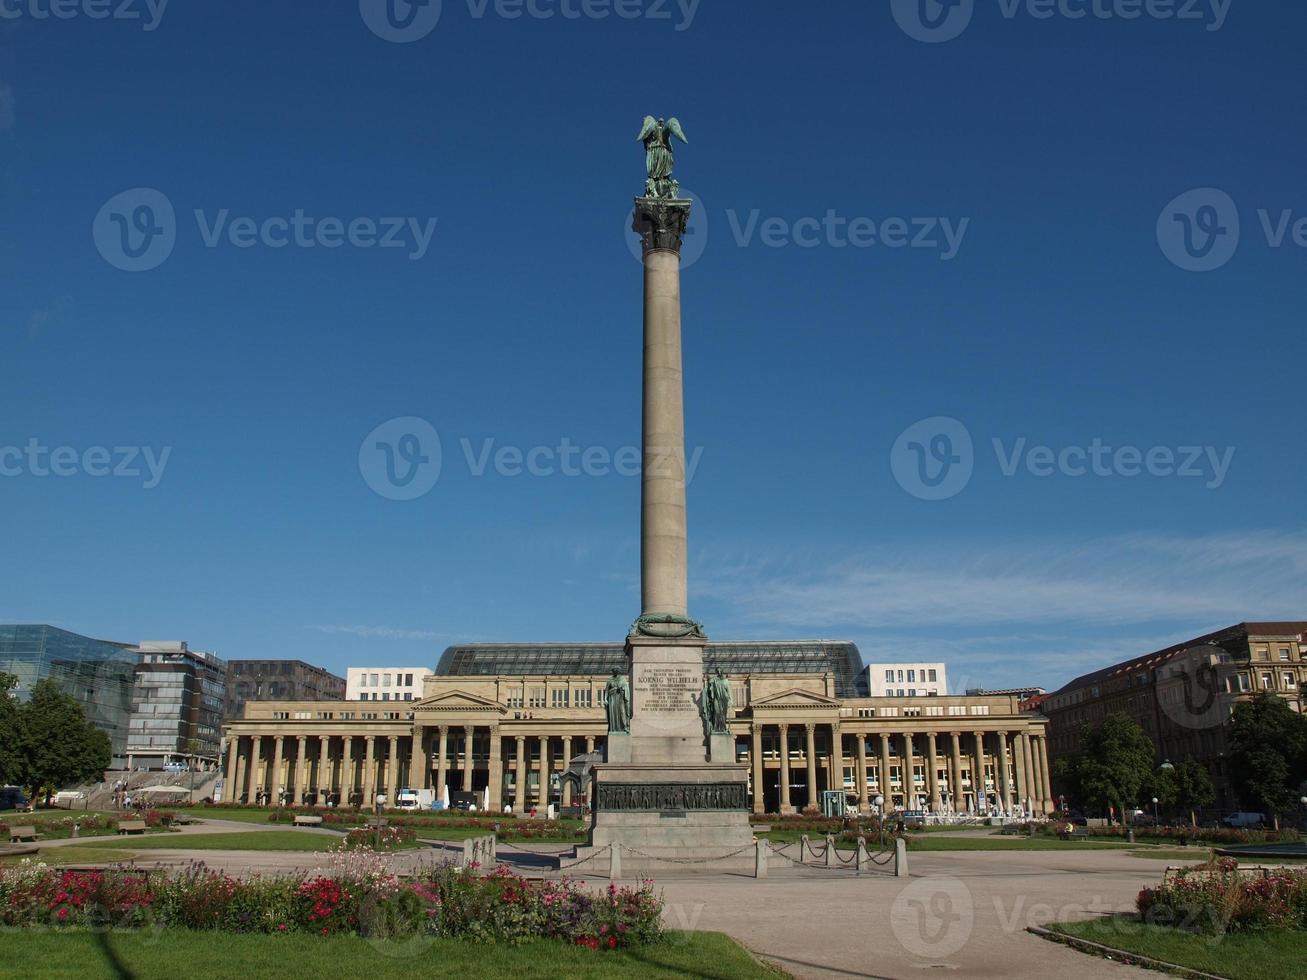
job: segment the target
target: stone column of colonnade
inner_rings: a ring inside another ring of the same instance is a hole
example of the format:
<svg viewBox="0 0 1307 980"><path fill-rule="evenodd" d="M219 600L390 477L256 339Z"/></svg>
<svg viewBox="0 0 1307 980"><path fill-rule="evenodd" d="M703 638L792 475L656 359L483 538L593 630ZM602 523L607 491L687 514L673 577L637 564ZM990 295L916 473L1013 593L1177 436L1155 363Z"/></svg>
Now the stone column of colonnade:
<svg viewBox="0 0 1307 980"><path fill-rule="evenodd" d="M878 777L878 793L883 799L883 813L892 812L895 808L893 801L891 780L890 775L891 770L890 757L890 733L881 732L879 736L879 753L880 767Z"/></svg>
<svg viewBox="0 0 1307 980"><path fill-rule="evenodd" d="M443 800L443 796L448 777L447 769L449 725L438 725L438 748L436 758L435 794L437 799Z"/></svg>
<svg viewBox="0 0 1307 980"><path fill-rule="evenodd" d="M794 812L790 799L789 728L788 724L782 723L778 726L780 739L779 809L782 814L789 814Z"/></svg>
<svg viewBox="0 0 1307 980"><path fill-rule="evenodd" d="M810 810L817 810L819 802L817 792L817 772L815 738L815 724L806 722L805 727L806 740L805 745L805 754L807 789L808 798L806 808Z"/></svg>
<svg viewBox="0 0 1307 980"><path fill-rule="evenodd" d="M570 735L563 736L563 752L561 760L561 770L566 771L571 761L572 748L571 744L572 740ZM561 806L567 807L571 805L571 782L564 780L562 786Z"/></svg>
<svg viewBox="0 0 1307 980"><path fill-rule="evenodd" d="M933 732L927 732L927 763L926 784L929 797L929 811L939 813L942 808L941 788L939 784L938 774L937 733Z"/></svg>
<svg viewBox="0 0 1307 980"><path fill-rule="evenodd" d="M224 739L226 750L226 762L223 795L224 802L229 802L237 800L239 750L240 736L229 736Z"/></svg>
<svg viewBox="0 0 1307 980"><path fill-rule="evenodd" d="M319 805L325 804L327 795L334 791L334 774L331 756L331 737L327 735L320 735L317 759L317 767L314 781L318 790L318 796L317 801Z"/></svg>
<svg viewBox="0 0 1307 980"><path fill-rule="evenodd" d="M903 747L901 762L901 777L903 789L905 810L916 810L918 804L915 780L915 761L913 739L913 733L907 732L902 734L901 739Z"/></svg>
<svg viewBox="0 0 1307 980"><path fill-rule="evenodd" d="M950 780L952 797L952 808L954 812L965 812L967 808L966 796L961 774L962 770L962 752L961 733L953 730L950 734L951 747L950 754Z"/></svg>
<svg viewBox="0 0 1307 980"><path fill-rule="evenodd" d="M1006 812L1011 806L1012 797L1008 764L1008 752L1005 733L997 730L993 735L996 747L994 752L997 785L999 790L1001 801L1001 809Z"/></svg>
<svg viewBox="0 0 1307 980"><path fill-rule="evenodd" d="M284 786L282 779L282 769L284 746L284 736L280 735L273 736L274 748L273 763L269 774L267 788L268 796L266 805L281 805L280 795Z"/></svg>
<svg viewBox="0 0 1307 980"><path fill-rule="evenodd" d="M1018 808L1024 811L1028 804L1030 790L1026 768L1026 759L1024 747L1020 732L1012 732L1011 736L1013 759L1013 768L1016 785L1015 790L1015 801L1014 808Z"/></svg>
<svg viewBox="0 0 1307 980"><path fill-rule="evenodd" d="M346 806L351 804L356 788L356 774L353 753L354 735L344 735L342 739L340 789L340 804Z"/></svg>
<svg viewBox="0 0 1307 980"><path fill-rule="evenodd" d="M751 763L753 790L753 813L758 814L765 813L765 792L764 765L762 743L763 725L754 723L751 728L750 759Z"/></svg>
<svg viewBox="0 0 1307 980"><path fill-rule="evenodd" d="M1054 808L1054 801L1052 796L1051 773L1047 748L1047 734L1041 734L1038 738L1040 765L1044 781L1044 797L1043 801L1045 812L1052 812Z"/></svg>
<svg viewBox="0 0 1307 980"><path fill-rule="evenodd" d="M516 744L514 765L515 777L513 809L516 814L523 815L527 812L527 775L528 769L525 744L526 740L524 735L518 735L514 737Z"/></svg>
<svg viewBox="0 0 1307 980"><path fill-rule="evenodd" d="M857 806L860 813L868 812L870 805L868 786L868 779L866 733L859 732L855 734L856 744L855 778L857 782L858 792Z"/></svg>
<svg viewBox="0 0 1307 980"><path fill-rule="evenodd" d="M500 730L498 726L491 726L489 734L489 767L488 771L489 805L491 810L498 812L503 809L503 776L502 739Z"/></svg>
<svg viewBox="0 0 1307 980"><path fill-rule="evenodd" d="M375 753L374 736L368 735L364 737L365 749L362 778L362 806L367 807L373 806L375 795L376 758Z"/></svg>

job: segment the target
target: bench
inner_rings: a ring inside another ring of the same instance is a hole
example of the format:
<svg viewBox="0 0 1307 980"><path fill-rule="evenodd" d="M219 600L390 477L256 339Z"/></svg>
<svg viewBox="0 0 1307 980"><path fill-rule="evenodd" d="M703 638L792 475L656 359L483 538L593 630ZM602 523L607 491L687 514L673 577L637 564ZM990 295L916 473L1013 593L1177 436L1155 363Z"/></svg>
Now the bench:
<svg viewBox="0 0 1307 980"><path fill-rule="evenodd" d="M1088 827L1074 826L1069 830L1064 830L1059 833L1059 838L1063 840L1087 840L1089 836Z"/></svg>
<svg viewBox="0 0 1307 980"><path fill-rule="evenodd" d="M15 826L10 828L10 842L16 842L24 840L36 840L38 837L38 830L33 826Z"/></svg>
<svg viewBox="0 0 1307 980"><path fill-rule="evenodd" d="M366 826L370 829L380 829L388 827L388 818L371 818L367 820Z"/></svg>
<svg viewBox="0 0 1307 980"><path fill-rule="evenodd" d="M144 833L147 829L147 823L143 820L122 820L118 822L117 833L121 835L129 833L136 834Z"/></svg>
<svg viewBox="0 0 1307 980"><path fill-rule="evenodd" d="M323 817L314 815L295 815L293 819L293 825L298 827L301 826L317 826L323 824Z"/></svg>

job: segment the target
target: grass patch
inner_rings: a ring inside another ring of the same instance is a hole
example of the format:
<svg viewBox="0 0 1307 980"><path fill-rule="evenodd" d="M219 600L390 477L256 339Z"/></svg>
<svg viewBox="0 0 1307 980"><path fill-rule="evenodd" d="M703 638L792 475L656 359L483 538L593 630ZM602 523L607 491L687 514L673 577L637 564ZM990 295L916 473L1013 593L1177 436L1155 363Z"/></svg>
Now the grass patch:
<svg viewBox="0 0 1307 980"><path fill-rule="evenodd" d="M538 941L518 946L482 945L446 940L373 944L358 937L254 936L174 930L135 933L115 932L99 936L78 929L56 932L5 931L6 964L22 965L17 973L8 965L0 965L0 976L41 980L72 977L93 980L131 975L142 980L166 980L193 973L200 964L205 980L246 980L253 976L283 975L289 970L299 976L365 975L371 980L411 980L416 976L459 976L518 980L532 976L562 976L584 980L618 976L640 978L682 978L690 976L723 980L748 980L786 976L757 963L744 949L720 933L673 933L660 946L601 953L552 941Z"/></svg>
<svg viewBox="0 0 1307 980"><path fill-rule="evenodd" d="M1063 851L1086 850L1124 850L1135 849L1146 846L1122 842L1079 840L1064 841L1052 838L1036 837L1030 838L1009 836L975 837L957 837L934 836L930 837L914 837L909 846L910 851L917 852L942 851Z"/></svg>
<svg viewBox="0 0 1307 980"><path fill-rule="evenodd" d="M1055 924L1049 927L1057 932L1235 980L1282 980L1286 977L1301 974L1303 947L1307 934L1300 931L1278 930L1213 937L1198 936L1184 931L1139 923L1131 917L1120 916L1084 922Z"/></svg>
<svg viewBox="0 0 1307 980"><path fill-rule="evenodd" d="M260 832L242 832L203 834L179 834L144 842L139 838L128 838L98 845L106 849L128 848L147 849L282 851L324 851L340 842L342 836L287 830L272 830Z"/></svg>
<svg viewBox="0 0 1307 980"><path fill-rule="evenodd" d="M37 855L15 856L0 859L0 865L17 865L26 857L53 866L99 864L132 860L136 857L135 853L116 848L109 848L101 844L78 845L42 848Z"/></svg>
<svg viewBox="0 0 1307 980"><path fill-rule="evenodd" d="M1206 848L1196 849L1174 849L1147 847L1131 851L1132 856L1144 859L1163 860L1199 864L1209 861L1212 855L1211 850Z"/></svg>

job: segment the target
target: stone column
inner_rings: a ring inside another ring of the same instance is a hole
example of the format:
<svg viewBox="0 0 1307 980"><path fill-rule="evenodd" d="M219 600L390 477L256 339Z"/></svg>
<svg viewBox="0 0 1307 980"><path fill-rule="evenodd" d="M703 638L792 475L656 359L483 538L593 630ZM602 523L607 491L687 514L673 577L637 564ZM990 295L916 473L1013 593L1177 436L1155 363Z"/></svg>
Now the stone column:
<svg viewBox="0 0 1307 980"><path fill-rule="evenodd" d="M386 790L388 801L392 806L396 801L399 784L400 763L399 758L399 736L392 734L389 738L389 745L386 772Z"/></svg>
<svg viewBox="0 0 1307 980"><path fill-rule="evenodd" d="M550 735L541 735L540 741L539 778L540 783L538 791L538 807L542 812L547 810L550 798L550 787L549 783L550 769L549 747Z"/></svg>
<svg viewBox="0 0 1307 980"><path fill-rule="evenodd" d="M860 813L866 813L869 808L867 760L866 749L866 733L856 732L857 748L856 777L858 784L858 808Z"/></svg>
<svg viewBox="0 0 1307 980"><path fill-rule="evenodd" d="M289 805L296 806L300 804L304 791L304 783L307 778L309 770L307 763L307 735L298 735L296 741L296 756L290 783L287 788L288 800Z"/></svg>
<svg viewBox="0 0 1307 980"><path fill-rule="evenodd" d="M644 270L643 454L641 497L641 582L643 615L687 616L686 553L686 510L681 333L680 244L689 219L689 206L641 199L636 204L636 223L642 233Z"/></svg>
<svg viewBox="0 0 1307 980"><path fill-rule="evenodd" d="M790 799L790 777L788 724L782 723L779 726L780 741L780 813L785 814L790 814L794 812Z"/></svg>
<svg viewBox="0 0 1307 980"><path fill-rule="evenodd" d="M915 780L915 761L913 741L913 732L903 733L902 740L904 748L902 766L904 785L905 810L915 810L919 803Z"/></svg>
<svg viewBox="0 0 1307 980"><path fill-rule="evenodd" d="M1008 766L1008 753L1006 741L1006 734L1002 731L993 732L996 740L996 768L998 775L998 785L1002 800L1002 806L1005 811L1010 809L1012 796Z"/></svg>
<svg viewBox="0 0 1307 980"><path fill-rule="evenodd" d="M237 761L239 753L239 736L229 736L226 740L226 767L224 781L224 801L229 802L236 799L237 775Z"/></svg>
<svg viewBox="0 0 1307 980"><path fill-rule="evenodd" d="M942 802L938 778L937 735L933 732L927 732L927 778L926 783L929 796L929 805L932 812L940 812L942 808Z"/></svg>
<svg viewBox="0 0 1307 980"><path fill-rule="evenodd" d="M890 773L890 734L881 732L879 736L880 744L880 765L878 777L878 792L884 799L883 812L888 813L894 810Z"/></svg>
<svg viewBox="0 0 1307 980"><path fill-rule="evenodd" d="M751 735L750 756L753 784L753 798L752 809L755 814L761 814L765 812L765 794L764 767L762 755L762 747L763 725L755 723L751 727Z"/></svg>
<svg viewBox="0 0 1307 980"><path fill-rule="evenodd" d="M585 740L587 753L593 753L595 750L595 736L588 736Z"/></svg>
<svg viewBox="0 0 1307 980"><path fill-rule="evenodd" d="M1047 734L1041 734L1038 739L1039 757L1039 764L1042 775L1044 797L1043 801L1044 813L1052 813L1055 804L1052 797L1051 782L1051 771L1047 749Z"/></svg>
<svg viewBox="0 0 1307 980"><path fill-rule="evenodd" d="M364 736L365 748L364 768L362 776L362 804L364 808L371 810L374 806L375 795L376 760L375 755L374 736L368 735Z"/></svg>
<svg viewBox="0 0 1307 980"><path fill-rule="evenodd" d="M426 772L429 768L426 764L427 758L426 751L423 744L426 730L420 726L416 726L411 737L411 747L408 778L408 788L419 791L426 788Z"/></svg>
<svg viewBox="0 0 1307 980"><path fill-rule="evenodd" d="M269 790L270 794L270 800L277 806L281 805L280 791L284 788L282 773L284 742L284 736L278 735L274 737L274 758Z"/></svg>
<svg viewBox="0 0 1307 980"><path fill-rule="evenodd" d="M488 768L489 806L491 810L497 813L503 810L503 774L502 747L500 730L498 726L491 726L489 732L489 753Z"/></svg>
<svg viewBox="0 0 1307 980"><path fill-rule="evenodd" d="M1039 784L1037 760L1035 758L1032 738L1029 732L1023 731L1020 736L1022 744L1025 771L1028 790L1028 805L1032 815L1042 813L1042 792Z"/></svg>
<svg viewBox="0 0 1307 980"><path fill-rule="evenodd" d="M316 781L318 793L317 801L319 805L325 804L325 795L332 790L333 777L330 755L330 735L320 735L319 744Z"/></svg>
<svg viewBox="0 0 1307 980"><path fill-rule="evenodd" d="M949 733L951 741L950 762L950 787L952 795L954 812L964 812L966 808L966 800L961 773L962 752L961 739L961 733L954 731Z"/></svg>
<svg viewBox="0 0 1307 980"><path fill-rule="evenodd" d="M1031 795L1031 791L1026 766L1026 753L1021 732L1013 732L1012 737L1012 746L1014 757L1014 772L1016 783L1016 805L1024 808L1027 804Z"/></svg>
<svg viewBox="0 0 1307 980"><path fill-rule="evenodd" d="M993 803L987 789L985 777L985 757L983 732L977 731L973 733L975 758L973 763L972 780L976 811L980 813L987 809ZM982 809L981 802L981 796L985 797L985 804Z"/></svg>
<svg viewBox="0 0 1307 980"><path fill-rule="evenodd" d="M516 746L515 775L514 812L520 815L525 814L527 810L527 781L528 767L525 749L525 736L518 734L515 738Z"/></svg>
<svg viewBox="0 0 1307 980"><path fill-rule="evenodd" d="M241 802L245 792L245 783L252 765L252 755L254 751L253 738L248 750L243 753L240 749L240 738L236 737L234 744L236 756L236 765L234 781L225 795L228 801L237 803Z"/></svg>
<svg viewBox="0 0 1307 980"><path fill-rule="evenodd" d="M341 768L339 782L340 806L349 806L352 802L352 797L355 787L355 768L353 756L353 736L345 733L341 738Z"/></svg>
<svg viewBox="0 0 1307 980"><path fill-rule="evenodd" d="M251 768L249 784L249 793L252 804L257 794L260 790L266 789L266 779L267 759L264 746L265 736L256 735L251 737Z"/></svg>
<svg viewBox="0 0 1307 980"><path fill-rule="evenodd" d="M572 739L570 735L565 735L563 739L563 753L561 761L561 768L565 771L570 764L571 760ZM562 785L561 792L561 805L566 807L571 805L571 785L570 781L565 780Z"/></svg>
<svg viewBox="0 0 1307 980"><path fill-rule="evenodd" d="M474 726L467 725L463 727L464 735L464 747L463 754L464 758L463 775L463 792L473 792L473 779L475 766L474 755Z"/></svg>
<svg viewBox="0 0 1307 980"><path fill-rule="evenodd" d="M443 799L444 790L447 778L448 726L444 725L438 725L438 751L436 767L436 777L435 794L438 799Z"/></svg>
<svg viewBox="0 0 1307 980"><path fill-rule="evenodd" d="M830 727L831 749L830 767L831 773L828 789L845 792L844 773L844 761L843 734L838 723L832 723ZM843 817L846 801L842 796L840 813Z"/></svg>
<svg viewBox="0 0 1307 980"><path fill-rule="evenodd" d="M805 723L806 740L805 747L805 758L807 774L808 792L808 801L806 809L814 812L818 810L819 804L817 785L817 772L814 723Z"/></svg>

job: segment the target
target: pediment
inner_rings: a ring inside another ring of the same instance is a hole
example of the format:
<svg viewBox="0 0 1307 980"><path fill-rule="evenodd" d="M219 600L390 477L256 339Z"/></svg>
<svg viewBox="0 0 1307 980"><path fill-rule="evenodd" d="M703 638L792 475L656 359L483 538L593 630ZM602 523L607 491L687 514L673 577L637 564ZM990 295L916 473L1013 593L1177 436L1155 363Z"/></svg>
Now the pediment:
<svg viewBox="0 0 1307 980"><path fill-rule="evenodd" d="M463 712L490 712L503 713L507 711L506 706L495 701L472 693L455 689L442 692L435 696L418 701L413 707L415 713L452 711Z"/></svg>
<svg viewBox="0 0 1307 980"><path fill-rule="evenodd" d="M775 708L830 708L838 710L841 701L815 692L796 688L751 700L751 707L768 709Z"/></svg>

